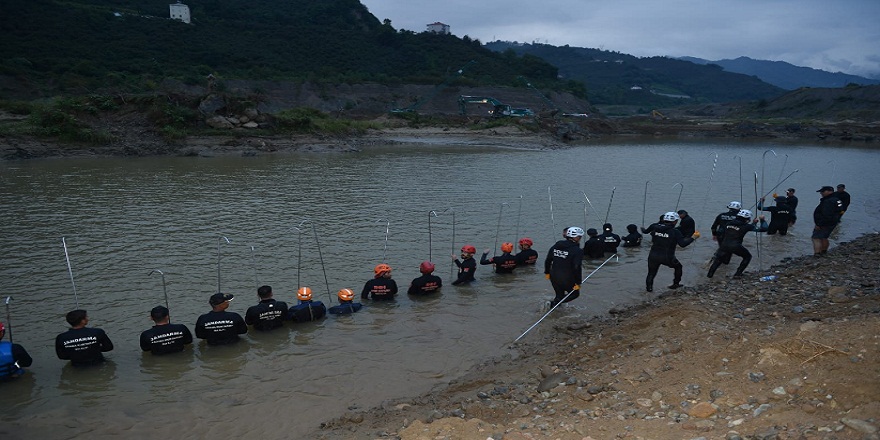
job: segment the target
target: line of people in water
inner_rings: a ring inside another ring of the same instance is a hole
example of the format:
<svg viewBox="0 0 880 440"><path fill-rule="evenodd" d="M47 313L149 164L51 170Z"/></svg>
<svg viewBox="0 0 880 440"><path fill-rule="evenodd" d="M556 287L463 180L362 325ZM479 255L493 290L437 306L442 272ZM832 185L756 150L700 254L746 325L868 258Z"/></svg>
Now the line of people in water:
<svg viewBox="0 0 880 440"><path fill-rule="evenodd" d="M674 270L672 289L680 288L684 268L675 256L675 248L688 246L700 236L694 221L685 210L665 212L657 222L640 229L634 224L627 225L628 234L622 237L614 233L611 223L603 224L603 234L592 228L585 231L577 225L563 229L562 238L549 248L544 261L544 272L556 296L545 305L552 308L579 297L582 278L582 263L584 258L600 258L617 253L618 246L635 247L642 245L643 234L651 235L651 247L647 262L646 291L653 292L653 282L661 265ZM248 308L244 316L227 310L235 295L215 292L209 299L211 311L200 316L195 325L195 336L210 345L234 344L250 327L263 333L284 327L284 322L309 322L323 319L327 314L348 315L363 309L363 303L354 302L355 292L347 287L337 292L339 304L329 307L314 299L310 288L301 286L297 292L298 303L289 307L287 303L274 299L272 287L265 285L257 289L259 303ZM757 210L772 213L768 224L763 215L756 217L738 201L730 201L725 212L717 215L710 228L718 247L711 260L707 276L711 279L722 264L729 264L733 254L742 258L732 278L742 277L753 256L742 243L749 232L785 235L796 222L798 201L794 188L789 188L784 196L774 195L774 206L764 206L765 199L758 200ZM68 312L65 319L71 328L55 337L56 356L76 366L94 365L104 361L103 353L113 350L113 343L102 329L88 327L89 318L85 309ZM140 346L143 351L158 355L183 351L194 339L187 325L171 322L168 307L156 306L149 313L154 326L140 334ZM815 255L820 257L828 251L828 238L852 201L841 183L836 190L830 186L819 188L821 199L813 214L814 226L812 237ZM501 255L489 257L490 250L485 250L480 259L480 265L492 265L497 274L511 274L518 267L536 265L539 257L530 238L521 238L518 243L520 251L514 255L512 243L506 242L501 245ZM0 321L0 380L20 376L34 361L21 345L3 340L7 329ZM373 278L366 282L361 292L361 300L385 301L394 299L399 291L390 265L382 263L375 266ZM443 287L442 278L433 274L436 266L428 260L419 265L420 276L412 280L407 291L408 295L425 296L438 292ZM473 282L477 266L475 246L464 245L459 256L451 255L458 272L453 286ZM585 234L589 237L581 248L580 243Z"/></svg>

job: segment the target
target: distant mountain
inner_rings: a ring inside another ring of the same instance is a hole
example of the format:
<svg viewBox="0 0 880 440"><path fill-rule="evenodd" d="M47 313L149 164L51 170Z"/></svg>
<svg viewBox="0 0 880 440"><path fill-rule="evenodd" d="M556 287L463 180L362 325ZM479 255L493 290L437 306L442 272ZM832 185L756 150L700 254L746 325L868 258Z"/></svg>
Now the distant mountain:
<svg viewBox="0 0 880 440"><path fill-rule="evenodd" d="M768 99L781 95L785 90L752 76L726 71L718 66L696 64L691 62L665 57L653 57L641 58L621 53L587 48L495 41L484 45L489 49L499 52L512 59L518 56L530 55L544 60L557 67L560 75L567 79L585 82L590 103L601 105L631 105L657 107L667 107L697 103L742 101Z"/></svg>
<svg viewBox="0 0 880 440"><path fill-rule="evenodd" d="M845 87L849 84L870 85L880 84L880 80L861 77L838 72L834 73L812 68L796 66L786 62L780 61L757 60L745 57L712 61L693 57L680 57L679 59L703 65L712 64L721 66L725 71L755 76L766 82L787 90L792 90L802 87L810 87L833 88Z"/></svg>

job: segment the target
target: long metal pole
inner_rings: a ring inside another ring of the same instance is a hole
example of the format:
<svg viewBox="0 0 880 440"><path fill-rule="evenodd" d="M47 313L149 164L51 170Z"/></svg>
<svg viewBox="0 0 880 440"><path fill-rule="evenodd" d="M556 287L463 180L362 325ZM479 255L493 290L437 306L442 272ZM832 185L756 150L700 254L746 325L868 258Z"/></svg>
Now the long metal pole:
<svg viewBox="0 0 880 440"><path fill-rule="evenodd" d="M575 290L573 289L566 294L562 301L559 302L552 308L547 312L535 323L513 341L514 343L519 341L521 339L530 331L539 324L549 315L572 294ZM583 279L580 284L582 285L594 274L613 258L619 260L619 259L616 253L608 258L601 264Z"/></svg>
<svg viewBox="0 0 880 440"><path fill-rule="evenodd" d="M551 187L548 186L548 194L550 210L551 220L553 226L554 236L556 235L556 225L553 212L552 196L551 191Z"/></svg>
<svg viewBox="0 0 880 440"><path fill-rule="evenodd" d="M778 183L760 198L765 198L783 183L787 180L794 174L800 171L797 169L793 171L783 179L778 182ZM750 209L755 207L758 205L753 205Z"/></svg>
<svg viewBox="0 0 880 440"><path fill-rule="evenodd" d="M523 195L519 195L519 204L517 218L515 233L513 242L511 243L517 243L517 240L519 240L519 230L521 215L522 205Z"/></svg>
<svg viewBox="0 0 880 440"><path fill-rule="evenodd" d="M79 309L78 297L71 265L67 248L66 243L65 237L62 237L62 242L64 249L67 265L75 299L76 308Z"/></svg>
<svg viewBox="0 0 880 440"><path fill-rule="evenodd" d="M390 220L385 220L386 224L385 238L383 250L383 255L382 262L384 263L386 260L386 256L388 240L389 233L390 227ZM375 222L380 222L384 221L380 219Z"/></svg>
<svg viewBox="0 0 880 440"><path fill-rule="evenodd" d="M291 228L297 230L299 234L298 239L297 269L297 283L296 287L297 291L302 287L301 280L302 243L303 225L309 221L307 219L300 222L299 225Z"/></svg>
<svg viewBox="0 0 880 440"><path fill-rule="evenodd" d="M644 196L643 201L643 213L641 227L644 227L645 223L646 207L647 196L648 190L648 185L651 181L649 179L645 184Z"/></svg>
<svg viewBox="0 0 880 440"><path fill-rule="evenodd" d="M455 243L456 221L456 214L454 210L452 210L452 231L451 250L451 254L454 255L455 253ZM454 277L454 273L455 267L454 260L451 260L450 267L450 275L452 279Z"/></svg>
<svg viewBox="0 0 880 440"><path fill-rule="evenodd" d="M259 287L260 285L258 277L257 266L255 256L255 248L254 246L250 246L251 252L251 258L255 281L255 286Z"/></svg>
<svg viewBox="0 0 880 440"><path fill-rule="evenodd" d="M683 185L680 181L679 183L674 184L672 188L673 188L676 186L680 186L680 191L678 197L677 202L675 206L675 210L677 213L679 205L683 190Z"/></svg>
<svg viewBox="0 0 880 440"><path fill-rule="evenodd" d="M431 210L428 214L428 221L429 243L429 256L428 261L433 261L432 258L432 224L431 219L433 215L434 217L438 216L437 212L435 210Z"/></svg>
<svg viewBox="0 0 880 440"><path fill-rule="evenodd" d="M584 191L583 193L584 197L586 201L589 205L590 207L593 211L595 215L597 220L600 217L597 210L595 208L589 199L586 193Z"/></svg>
<svg viewBox="0 0 880 440"><path fill-rule="evenodd" d="M498 219L496 230L495 241L495 246L493 250L493 256L497 255L498 242L499 238L499 234L502 216L504 205L510 205L506 202L500 203Z"/></svg>
<svg viewBox="0 0 880 440"><path fill-rule="evenodd" d="M762 272L761 244L761 233L756 233L757 252L759 268L759 273ZM756 199L755 205L757 208L758 200L758 177L756 172L754 176L755 178L755 201ZM756 218L758 218L757 213L756 214ZM760 221L759 224L760 227Z"/></svg>
<svg viewBox="0 0 880 440"><path fill-rule="evenodd" d="M764 175L765 165L765 159L766 155L768 152L772 152L774 156L775 157L779 157L778 156L774 150L770 149L768 149L762 154L761 177L761 192L763 195L764 191L764 187L765 179ZM756 207L757 205L757 199L756 201Z"/></svg>
<svg viewBox="0 0 880 440"><path fill-rule="evenodd" d="M5 302L7 318L7 324L9 336L10 343L12 344L13 342L13 337L11 319L10 308L10 304L11 296L7 296Z"/></svg>
<svg viewBox="0 0 880 440"><path fill-rule="evenodd" d="M605 218L604 223L608 223L608 219L613 201L615 190L616 192L616 187L613 187L608 207L607 209Z"/></svg>
<svg viewBox="0 0 880 440"><path fill-rule="evenodd" d="M158 273L161 275L162 281L163 290L166 307L170 311L169 301L167 291L165 275L162 271L158 269L154 269L147 275L150 276L154 273Z"/></svg>
<svg viewBox="0 0 880 440"><path fill-rule="evenodd" d="M218 290L217 288L218 293L222 292L221 289L221 270L220 266L221 256L221 245L224 239L229 245L232 242L228 238L224 236L218 237L217 258L217 280Z"/></svg>
<svg viewBox="0 0 880 440"><path fill-rule="evenodd" d="M316 230L314 222L312 224L312 228L318 251L326 287L328 298L328 303L333 304L333 298L330 291L328 278L327 276L323 258L321 248Z"/></svg>

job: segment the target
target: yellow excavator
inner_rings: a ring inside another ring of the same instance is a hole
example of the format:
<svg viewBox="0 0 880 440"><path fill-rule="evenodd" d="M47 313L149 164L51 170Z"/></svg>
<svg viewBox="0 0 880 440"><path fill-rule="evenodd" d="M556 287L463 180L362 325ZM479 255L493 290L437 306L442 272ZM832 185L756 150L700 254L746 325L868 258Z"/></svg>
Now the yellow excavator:
<svg viewBox="0 0 880 440"><path fill-rule="evenodd" d="M667 117L660 112L656 110L652 110L652 118L656 119L660 119L664 120L668 119Z"/></svg>

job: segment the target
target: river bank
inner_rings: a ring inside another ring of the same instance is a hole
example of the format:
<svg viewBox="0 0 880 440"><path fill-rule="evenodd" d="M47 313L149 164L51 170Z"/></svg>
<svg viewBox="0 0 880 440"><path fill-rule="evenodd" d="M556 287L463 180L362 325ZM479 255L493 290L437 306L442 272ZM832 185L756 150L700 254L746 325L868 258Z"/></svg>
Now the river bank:
<svg viewBox="0 0 880 440"><path fill-rule="evenodd" d="M770 269L779 278L763 282L747 276L742 279L722 278L682 290L666 292L637 307L610 311L608 316L582 321L549 318L542 331L531 334L518 344L510 345L510 355L483 363L447 385L420 396L389 401L376 408L352 408L348 415L324 422L310 437L323 439L484 440L652 438L775 439L877 439L880 422L880 324L880 235L872 234L835 247L823 258L807 256L790 259Z"/></svg>
<svg viewBox="0 0 880 440"><path fill-rule="evenodd" d="M377 119L374 124L384 128L368 130L364 133L339 135L321 134L260 134L244 129L229 130L229 134L193 135L171 141L165 139L145 122L121 121L107 124L102 128L113 136L114 141L101 144L62 143L55 140L21 135L0 135L0 160L14 160L48 158L176 156L202 157L223 156L252 156L289 153L352 153L374 145L416 144L489 146L503 148L556 149L585 143L640 138L682 140L704 139L769 140L807 142L820 144L873 147L880 147L880 124L835 123L818 121L783 123L741 121L681 115L675 118L660 119L635 117L617 119L591 118L530 122L518 120L506 125L490 126L468 123L433 126L410 127L402 120Z"/></svg>

